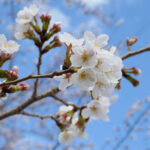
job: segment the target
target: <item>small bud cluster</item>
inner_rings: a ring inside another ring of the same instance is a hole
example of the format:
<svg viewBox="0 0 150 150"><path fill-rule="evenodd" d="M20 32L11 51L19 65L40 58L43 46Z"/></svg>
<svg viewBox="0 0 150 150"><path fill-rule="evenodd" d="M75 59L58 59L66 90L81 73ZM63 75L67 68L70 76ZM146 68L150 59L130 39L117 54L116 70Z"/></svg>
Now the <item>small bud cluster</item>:
<svg viewBox="0 0 150 150"><path fill-rule="evenodd" d="M4 65L3 64L7 62L7 61L12 59L13 53L18 51L19 49L19 43L18 45L15 41L9 40L11 41L7 41L7 39L4 34L1 34L0 37L0 68ZM4 70L0 69L0 74L0 78L5 79L5 82L10 81L16 80L18 77L18 68L19 67L15 66L10 70ZM0 98L2 97L6 97L7 95L7 93L14 93L18 91L22 91L22 88L18 89L15 88L19 85L15 85L17 86L6 86L0 87ZM26 84L24 83L23 83L21 84ZM26 90L28 89L27 87Z"/></svg>
<svg viewBox="0 0 150 150"><path fill-rule="evenodd" d="M141 75L141 70L135 67L131 67L133 68L126 68L122 69L123 74L123 78L124 77L134 86L138 86L139 85L139 81L134 78L129 74L132 74L137 76Z"/></svg>
<svg viewBox="0 0 150 150"><path fill-rule="evenodd" d="M36 17L37 17L39 10L39 8L35 5L33 4L28 7L24 7L23 10L21 10L18 12L16 21L18 24L17 30L15 35L16 39L21 40L25 39L26 38L34 41L35 45L40 48L42 47L44 43L50 39L50 38L56 34L61 31L61 24L59 23L54 23L52 27L50 27L51 18L52 18L48 13L46 14L41 14L40 18L42 25L42 27L40 27L40 26ZM61 46L62 44L57 36L55 36L52 41L48 42L48 43L42 50L42 54L46 53L47 52L53 48Z"/></svg>

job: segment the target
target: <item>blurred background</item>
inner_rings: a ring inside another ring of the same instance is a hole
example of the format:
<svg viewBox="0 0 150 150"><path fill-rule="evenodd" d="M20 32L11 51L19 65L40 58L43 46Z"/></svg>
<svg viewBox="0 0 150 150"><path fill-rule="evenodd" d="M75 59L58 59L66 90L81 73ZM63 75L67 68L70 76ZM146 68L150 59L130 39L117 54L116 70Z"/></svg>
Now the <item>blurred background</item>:
<svg viewBox="0 0 150 150"><path fill-rule="evenodd" d="M62 143L58 143L57 138L60 131L52 120L41 120L37 118L31 118L24 116L15 116L2 121L0 121L0 150L82 150L150 150L150 119L149 115L150 111L150 66L150 55L148 52L129 58L124 61L124 67L136 67L142 70L142 75L135 78L141 83L138 87L133 87L130 83L123 79L121 83L121 88L118 92L117 90L113 93L118 95L118 100L111 107L109 114L110 122L96 121L92 121L87 125L86 130L90 138L86 139L75 139L71 146L66 146ZM137 50L150 45L150 20L149 16L150 10L149 8L150 4L150 0L0 0L0 34L5 34L9 40L14 39L15 41L14 35L16 28L16 23L15 21L17 12L24 7L34 3L40 8L40 13L48 13L52 16L51 25L56 22L62 22L62 29L61 33L68 32L72 34L76 37L82 37L84 32L88 30L93 32L97 35L104 33L108 34L110 37L109 46L117 46L119 55L121 56L127 52L126 38L136 36L138 37L138 42L131 47L131 51ZM23 77L32 73L34 74L38 56L37 49L33 42L28 40L24 40L22 41L17 41L20 45L20 51L14 55L13 60L8 62L4 67L8 69L15 65L19 66L19 77ZM65 46L54 49L51 53L44 56L42 66L42 73L49 73L55 70L58 70L63 61L65 54ZM61 104L56 102L51 98L46 98L46 99L38 102L26 109L30 112L38 113L44 115L51 114L49 113L55 114ZM18 105L29 97L30 97L32 89L33 81L27 81L32 86L28 92L14 94L10 95L6 100L0 100L0 113ZM65 93L59 93L59 96L61 96L68 101L71 101L79 105L84 104L89 100L88 94L74 87L73 87ZM45 79L47 80L40 80L40 86L37 92L41 92L54 87L59 83L53 80Z"/></svg>

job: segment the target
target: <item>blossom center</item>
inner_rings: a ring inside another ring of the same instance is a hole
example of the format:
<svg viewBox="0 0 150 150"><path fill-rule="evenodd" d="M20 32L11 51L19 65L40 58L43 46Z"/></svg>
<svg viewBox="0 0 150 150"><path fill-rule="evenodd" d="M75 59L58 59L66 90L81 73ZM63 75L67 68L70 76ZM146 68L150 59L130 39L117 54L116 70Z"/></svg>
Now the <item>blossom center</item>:
<svg viewBox="0 0 150 150"><path fill-rule="evenodd" d="M98 61L96 65L96 68L98 68L102 63L100 59L98 59Z"/></svg>
<svg viewBox="0 0 150 150"><path fill-rule="evenodd" d="M28 17L30 16L26 15L25 14L24 19L28 20L30 18Z"/></svg>
<svg viewBox="0 0 150 150"><path fill-rule="evenodd" d="M100 46L95 42L95 46L98 47Z"/></svg>
<svg viewBox="0 0 150 150"><path fill-rule="evenodd" d="M69 135L66 130L64 134L64 139L67 140L71 137Z"/></svg>
<svg viewBox="0 0 150 150"><path fill-rule="evenodd" d="M94 112L97 112L97 107L95 106L93 106L89 108Z"/></svg>
<svg viewBox="0 0 150 150"><path fill-rule="evenodd" d="M104 85L104 83L100 81L97 81L96 84L100 87Z"/></svg>
<svg viewBox="0 0 150 150"><path fill-rule="evenodd" d="M83 62L84 62L88 61L89 57L86 51L85 50L81 58Z"/></svg>
<svg viewBox="0 0 150 150"><path fill-rule="evenodd" d="M87 75L86 75L85 71L84 71L80 73L79 78L82 79L86 79Z"/></svg>
<svg viewBox="0 0 150 150"><path fill-rule="evenodd" d="M13 47L14 46L8 43L6 43L5 42L4 47L7 48Z"/></svg>

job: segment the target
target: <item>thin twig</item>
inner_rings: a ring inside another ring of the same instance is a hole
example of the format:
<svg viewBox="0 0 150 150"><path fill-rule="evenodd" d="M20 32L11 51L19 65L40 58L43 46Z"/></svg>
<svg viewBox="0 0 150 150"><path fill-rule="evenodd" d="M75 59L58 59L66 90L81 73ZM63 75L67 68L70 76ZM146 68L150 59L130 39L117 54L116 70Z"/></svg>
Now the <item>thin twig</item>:
<svg viewBox="0 0 150 150"><path fill-rule="evenodd" d="M145 52L150 51L150 46L146 46L148 47L142 48L142 49L131 52L129 52L121 57L122 59L123 60L128 58L132 56L134 56L141 53Z"/></svg>
<svg viewBox="0 0 150 150"><path fill-rule="evenodd" d="M41 119L41 120L46 119L51 119L55 120L56 119L55 116L51 115L52 114L44 116L36 114L29 113L24 111L21 112L17 114L19 114L27 116L34 117Z"/></svg>
<svg viewBox="0 0 150 150"><path fill-rule="evenodd" d="M16 107L9 110L1 114L0 115L0 120L2 120L11 116L15 115L19 113L26 108L32 104L42 99L50 96L57 93L58 91L59 93L59 89L57 88L55 88L51 90L41 94L40 95L35 97L35 98L32 97L27 100L21 104Z"/></svg>
<svg viewBox="0 0 150 150"><path fill-rule="evenodd" d="M43 43L41 43L41 46L39 48L39 54L37 66L37 75L40 75L40 71L42 58L42 48L41 50ZM35 97L37 93L37 90L39 78L38 77L34 83L34 85L32 97Z"/></svg>
<svg viewBox="0 0 150 150"><path fill-rule="evenodd" d="M53 78L54 76L58 76L68 73L74 73L74 70L71 68L69 69L58 72L59 71L55 71L49 74L37 75L29 75L23 78L17 80L6 82L1 83L0 86L2 86L13 85L21 82L24 81L31 79L44 78Z"/></svg>

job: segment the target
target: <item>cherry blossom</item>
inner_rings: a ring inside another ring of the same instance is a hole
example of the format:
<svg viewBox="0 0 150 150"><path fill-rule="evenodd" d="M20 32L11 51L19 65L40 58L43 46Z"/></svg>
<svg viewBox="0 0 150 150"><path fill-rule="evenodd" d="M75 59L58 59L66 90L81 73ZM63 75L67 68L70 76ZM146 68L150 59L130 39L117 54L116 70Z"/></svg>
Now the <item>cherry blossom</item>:
<svg viewBox="0 0 150 150"><path fill-rule="evenodd" d="M97 80L92 91L92 93L95 99L96 98L100 96L110 96L112 93L116 85L116 83L112 83L107 80L107 78L106 78L104 73L101 73L97 74Z"/></svg>
<svg viewBox="0 0 150 150"><path fill-rule="evenodd" d="M86 118L90 118L94 119L98 120L96 119L101 119L105 121L108 121L109 119L107 115L108 111L109 113L109 108L110 104L109 99L106 97L102 97L98 100L92 100L87 106L87 108L83 109L82 114L83 117Z"/></svg>
<svg viewBox="0 0 150 150"><path fill-rule="evenodd" d="M36 5L32 4L34 5L30 5L27 9L27 7L24 7L24 9L19 11L17 15L16 23L17 22L19 24L26 24L31 22L34 16L36 16L39 10Z"/></svg>
<svg viewBox="0 0 150 150"><path fill-rule="evenodd" d="M65 43L68 47L71 43L72 47L77 46L81 46L83 43L84 39L76 39L70 34L65 32L64 34L59 34L59 37L60 41L64 43Z"/></svg>
<svg viewBox="0 0 150 150"><path fill-rule="evenodd" d="M18 25L17 30L15 33L15 37L17 40L21 40L25 39L25 37L24 33L25 33L32 27L28 24L22 24L24 25L20 24L22 25Z"/></svg>
<svg viewBox="0 0 150 150"><path fill-rule="evenodd" d="M72 55L70 59L72 64L72 66L77 67L83 66L84 67L94 67L97 63L97 59L96 52L93 47L93 45L87 43L86 45L82 47L83 46L79 47L75 47L73 50L74 54Z"/></svg>
<svg viewBox="0 0 150 150"><path fill-rule="evenodd" d="M94 43L95 46L101 48L102 48L108 44L109 37L107 36L109 35L103 34L102 34L97 37L91 32L90 31L86 31L84 34L84 38L86 42L89 42Z"/></svg>
<svg viewBox="0 0 150 150"><path fill-rule="evenodd" d="M6 53L10 53L11 54L19 50L20 45L16 43L17 42L10 40L11 41L7 41L7 39L4 34L1 34L0 37L0 51Z"/></svg>
<svg viewBox="0 0 150 150"><path fill-rule="evenodd" d="M59 88L60 90L64 91L68 86L72 85L72 81L71 76L73 76L69 73L65 74L61 75L63 76L57 76L53 79L60 81Z"/></svg>
<svg viewBox="0 0 150 150"><path fill-rule="evenodd" d="M72 77L72 82L77 85L80 86L78 87L84 90L88 90L89 88L94 86L96 79L95 72L90 68L83 68L78 71L78 72L73 74Z"/></svg>
<svg viewBox="0 0 150 150"><path fill-rule="evenodd" d="M67 145L71 144L75 136L74 132L71 130L66 131L66 130L62 132L61 132L58 137L59 142L63 142Z"/></svg>

